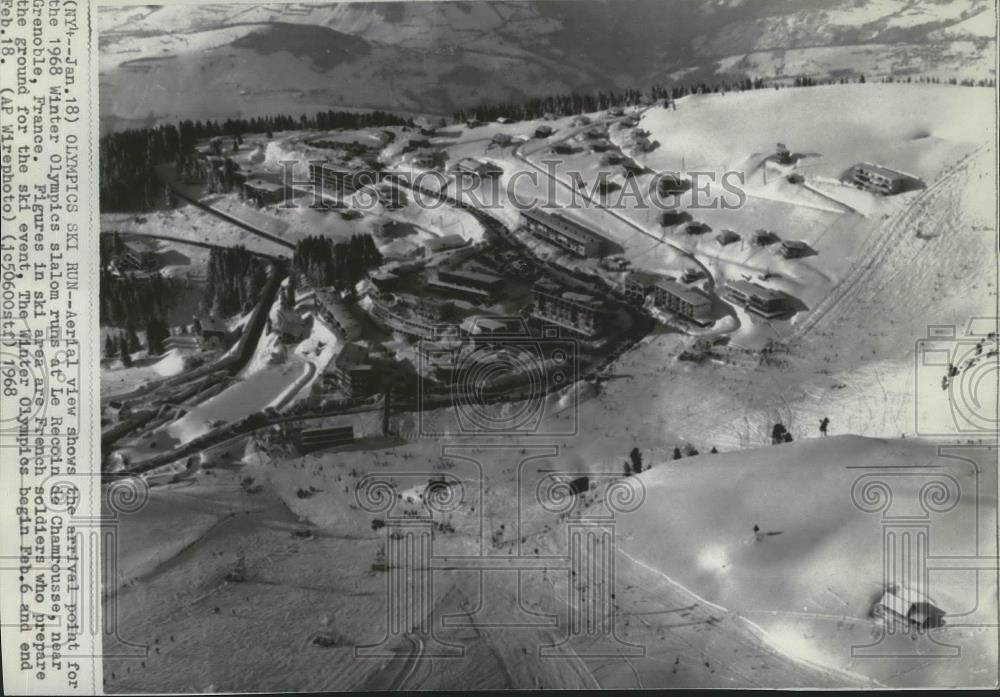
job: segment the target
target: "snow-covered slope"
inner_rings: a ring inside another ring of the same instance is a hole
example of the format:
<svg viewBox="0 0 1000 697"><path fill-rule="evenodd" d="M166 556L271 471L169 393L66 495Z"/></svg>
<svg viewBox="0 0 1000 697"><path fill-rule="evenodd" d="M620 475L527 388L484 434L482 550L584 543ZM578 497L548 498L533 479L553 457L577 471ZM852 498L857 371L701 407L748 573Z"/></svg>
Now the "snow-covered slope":
<svg viewBox="0 0 1000 697"><path fill-rule="evenodd" d="M885 503L887 515L927 515L930 566L935 556L996 556L995 535L979 535L996 527L996 458L985 449L974 450L939 453L936 447L921 441L879 440L842 436L718 455L704 455L656 467L640 475L646 491L645 505L620 519L616 531L622 553L761 627L779 647L803 658L898 685L946 684L996 667L996 627L988 628L997 612L996 578L977 580L976 571L932 572L927 592L951 617L947 626L934 632L935 641L962 646L961 660L926 660L926 665L903 677L901 673L914 666L905 659L866 659L851 655L851 646L869 644L879 625L868 616L886 581L899 583L904 574L900 568L884 580L883 565L904 559L883 546L882 534L888 526L879 504ZM886 643L886 655L907 650L914 641L898 635ZM930 482L940 482L954 499L931 499ZM754 524L761 528L759 540L753 533Z"/></svg>

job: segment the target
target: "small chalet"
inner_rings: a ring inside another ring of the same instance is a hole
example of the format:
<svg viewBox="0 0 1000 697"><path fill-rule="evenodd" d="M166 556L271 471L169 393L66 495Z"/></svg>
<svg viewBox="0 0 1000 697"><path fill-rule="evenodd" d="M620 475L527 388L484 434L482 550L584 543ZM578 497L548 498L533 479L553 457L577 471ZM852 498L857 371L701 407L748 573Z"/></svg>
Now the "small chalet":
<svg viewBox="0 0 1000 697"><path fill-rule="evenodd" d="M943 626L946 613L935 605L921 594L903 589L889 588L873 606L872 612L875 617L882 618L915 626L922 629L938 627Z"/></svg>

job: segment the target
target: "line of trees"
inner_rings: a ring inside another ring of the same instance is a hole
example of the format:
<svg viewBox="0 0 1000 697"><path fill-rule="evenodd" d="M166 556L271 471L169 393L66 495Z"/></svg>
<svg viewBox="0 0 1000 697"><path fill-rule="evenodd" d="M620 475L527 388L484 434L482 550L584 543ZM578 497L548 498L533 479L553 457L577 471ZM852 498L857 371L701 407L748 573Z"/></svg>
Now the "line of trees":
<svg viewBox="0 0 1000 697"><path fill-rule="evenodd" d="M293 256L292 269L315 286L334 286L340 289L349 288L366 276L368 270L381 265L383 258L370 233L352 235L349 241L335 242L328 237L318 236L310 236L302 239L297 243Z"/></svg>
<svg viewBox="0 0 1000 697"><path fill-rule="evenodd" d="M227 248L212 248L209 255L207 278L203 303L208 312L218 317L229 316L236 313L249 311L257 301L268 279L268 263L242 246Z"/></svg>
<svg viewBox="0 0 1000 697"><path fill-rule="evenodd" d="M137 276L132 274L119 275L104 267L99 274L99 321L102 326L131 327L142 327L154 319L164 317L189 286L186 280L169 278L157 273Z"/></svg>
<svg viewBox="0 0 1000 697"><path fill-rule="evenodd" d="M734 77L710 83L704 82L668 86L654 85L647 90L627 89L620 92L600 92L593 94L569 93L525 100L520 102L486 103L471 108L454 111L453 116L458 121L473 119L491 121L504 117L514 121L537 119L549 113L559 116L568 116L582 113L600 111L617 106L621 107L641 104L647 101L671 100L692 94L703 94L764 89L780 89L790 87L808 87L833 84L866 83L866 75L860 74L852 78L845 75L823 78L796 76L789 85L788 77L768 80L762 78ZM991 78L978 80L950 78L945 81L935 77L902 77L885 76L880 81L884 83L902 82L911 83L946 84L966 86L995 87L995 80Z"/></svg>

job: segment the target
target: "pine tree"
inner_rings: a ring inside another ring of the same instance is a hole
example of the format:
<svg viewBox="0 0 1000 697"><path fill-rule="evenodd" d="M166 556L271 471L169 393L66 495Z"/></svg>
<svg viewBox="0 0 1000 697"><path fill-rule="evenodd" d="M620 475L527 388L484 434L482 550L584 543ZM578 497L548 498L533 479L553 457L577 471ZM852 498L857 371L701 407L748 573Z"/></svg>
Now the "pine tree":
<svg viewBox="0 0 1000 697"><path fill-rule="evenodd" d="M128 368L132 366L132 361L128 346L127 338L121 335L120 340L119 349L121 360L123 367Z"/></svg>

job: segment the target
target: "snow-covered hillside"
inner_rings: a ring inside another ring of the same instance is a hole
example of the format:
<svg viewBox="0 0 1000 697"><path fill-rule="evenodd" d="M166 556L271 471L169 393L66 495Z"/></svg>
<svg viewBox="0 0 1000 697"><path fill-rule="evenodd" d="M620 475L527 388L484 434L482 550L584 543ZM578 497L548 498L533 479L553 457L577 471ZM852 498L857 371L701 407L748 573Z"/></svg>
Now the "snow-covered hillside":
<svg viewBox="0 0 1000 697"><path fill-rule="evenodd" d="M897 0L747 3L737 2L693 3L675 0L670 2L564 3L463 2L221 5L102 8L99 14L102 118L105 127L118 127L152 118L217 118L356 107L373 107L448 114L457 107L572 91L589 92L680 81L694 83L747 75L756 77L922 75L979 79L991 77L995 58L995 15L987 0L925 3Z"/></svg>

